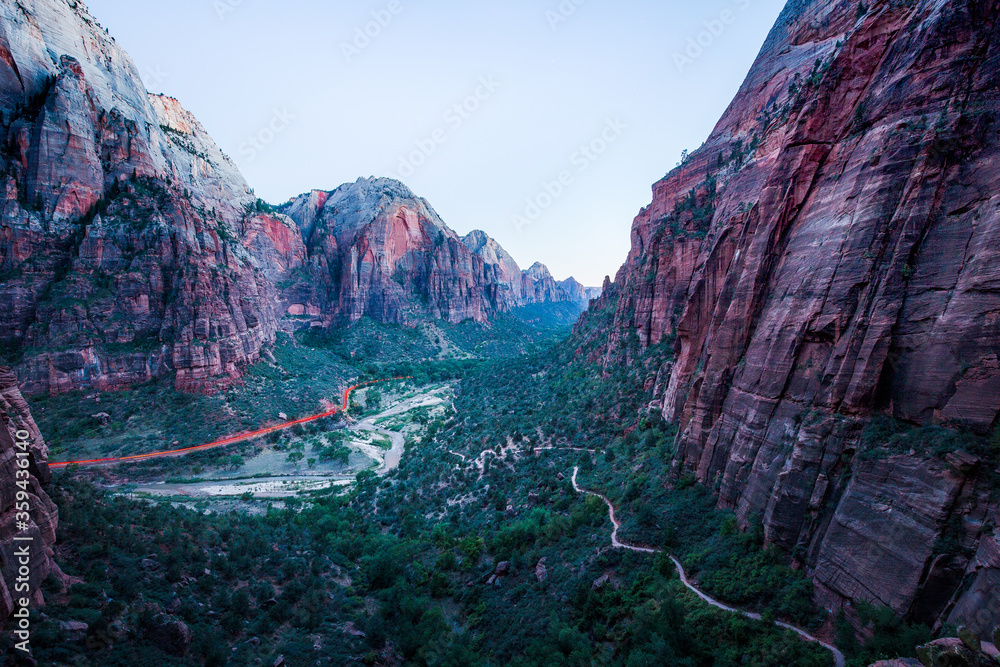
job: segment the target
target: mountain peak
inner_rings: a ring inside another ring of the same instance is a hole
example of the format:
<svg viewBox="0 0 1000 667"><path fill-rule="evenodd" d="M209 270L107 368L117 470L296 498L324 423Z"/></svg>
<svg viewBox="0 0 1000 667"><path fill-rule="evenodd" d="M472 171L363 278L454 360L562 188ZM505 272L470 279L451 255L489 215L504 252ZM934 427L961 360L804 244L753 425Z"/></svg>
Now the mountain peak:
<svg viewBox="0 0 1000 667"><path fill-rule="evenodd" d="M547 266L539 262L535 262L529 269L525 270L524 274L534 281L537 282L541 280L552 279L552 276Z"/></svg>
<svg viewBox="0 0 1000 667"><path fill-rule="evenodd" d="M329 228L333 224L339 232L358 231L378 219L404 209L410 210L448 236L456 236L426 200L418 196L406 185L395 179L379 177L362 177L351 183L345 183L330 191L316 190L294 197L281 208L282 212L290 216L300 227L307 238L311 237L318 226Z"/></svg>

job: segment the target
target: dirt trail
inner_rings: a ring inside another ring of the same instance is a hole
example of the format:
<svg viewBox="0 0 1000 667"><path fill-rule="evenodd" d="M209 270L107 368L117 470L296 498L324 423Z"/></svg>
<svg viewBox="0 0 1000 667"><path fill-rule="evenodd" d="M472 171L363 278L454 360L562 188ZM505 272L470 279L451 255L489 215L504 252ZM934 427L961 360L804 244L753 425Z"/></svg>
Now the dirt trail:
<svg viewBox="0 0 1000 667"><path fill-rule="evenodd" d="M577 480L579 468L575 466L572 477L572 485L576 492L596 497L600 499L607 505L613 528L611 539L613 547L642 553L653 554L661 553L663 550L625 544L618 539L620 524L615 515L615 508L605 495L596 492L587 490L580 487ZM718 601L697 588L690 582L680 561L671 554L670 558L677 570L680 579L683 585L703 601L714 607L727 612L739 614L754 620L761 620L761 616L755 613L733 608ZM836 667L845 667L846 659L843 653L835 647L820 640L804 630L783 622L779 621L775 623L779 627L793 631L806 640L821 645L833 654Z"/></svg>

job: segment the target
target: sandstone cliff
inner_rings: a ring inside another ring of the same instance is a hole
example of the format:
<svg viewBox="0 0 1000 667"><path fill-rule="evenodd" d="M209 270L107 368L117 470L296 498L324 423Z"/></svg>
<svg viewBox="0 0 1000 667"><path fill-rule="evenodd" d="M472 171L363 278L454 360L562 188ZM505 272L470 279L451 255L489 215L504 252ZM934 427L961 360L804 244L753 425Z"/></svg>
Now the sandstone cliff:
<svg viewBox="0 0 1000 667"><path fill-rule="evenodd" d="M0 618L7 619L16 610L15 600L26 596L35 606L43 602L40 584L51 574L63 576L53 559L52 547L55 543L58 518L58 510L42 487L52 479L47 464L48 449L17 386L17 380L8 368L0 368L0 576ZM29 468L28 489L31 520L27 522L28 528L19 527L16 494L20 489L17 483L17 455L18 432L28 432ZM15 554L16 548L26 543L15 543L14 536L30 537L29 594L15 590L21 564Z"/></svg>
<svg viewBox="0 0 1000 667"><path fill-rule="evenodd" d="M949 458L915 446L891 452L869 427L875 414L920 431L942 424L988 435L1000 425L1000 265L996 240L1000 235L998 114L1000 110L1000 3L980 0L876 2L794 0L787 5L735 100L704 145L653 188L653 202L634 220L630 257L588 318L613 307L608 343L595 357L607 363L636 362L640 350L663 344L673 352L649 373L655 408L680 425L676 465L718 489L720 506L734 508L743 524L762 520L769 540L793 552L815 577L821 603L834 610L850 599L882 603L911 618L963 622L983 632L1000 623L1000 573L994 529L1000 519L989 483L995 464L952 446Z"/></svg>
<svg viewBox="0 0 1000 667"><path fill-rule="evenodd" d="M282 207L281 212L296 222L301 231L307 256L303 270L289 276L281 297L291 315L304 316L325 327L337 321L354 322L365 316L387 323L409 323L429 316L455 323L470 319L481 322L511 309L533 303L577 300L578 294L559 288L543 266L538 276L522 272L511 256L494 240L479 230L462 238L449 228L426 200L418 197L399 181L373 177L342 186L331 192L315 191L297 197Z"/></svg>
<svg viewBox="0 0 1000 667"><path fill-rule="evenodd" d="M587 305L590 299L596 298L600 290L594 288L587 288L571 277L563 281L555 281L547 267L539 262L523 272L510 255L493 239L481 231L475 230L462 239L467 247L482 258L488 270L497 276L491 281L499 285L502 291L513 296L504 303L508 309L532 304L549 302L562 303L566 302Z"/></svg>
<svg viewBox="0 0 1000 667"><path fill-rule="evenodd" d="M201 125L173 99L146 94L133 63L79 3L54 0L20 2L0 1L0 103L2 107L0 178L6 196L0 204L0 344L26 351L17 369L26 390L33 393L74 388L121 389L164 373L176 373L178 387L188 390L206 389L238 376L241 365L257 361L262 347L274 339L273 288L266 277L260 248L240 242L270 224L253 216L256 199L231 160L216 147Z"/></svg>

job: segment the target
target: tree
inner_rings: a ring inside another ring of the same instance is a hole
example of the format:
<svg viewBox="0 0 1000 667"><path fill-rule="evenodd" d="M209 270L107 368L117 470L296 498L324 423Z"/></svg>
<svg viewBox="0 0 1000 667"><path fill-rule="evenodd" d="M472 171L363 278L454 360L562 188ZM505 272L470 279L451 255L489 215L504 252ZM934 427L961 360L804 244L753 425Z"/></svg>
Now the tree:
<svg viewBox="0 0 1000 667"><path fill-rule="evenodd" d="M309 469L313 469L317 463L317 459L315 458L310 458L307 460L307 464Z"/></svg>
<svg viewBox="0 0 1000 667"><path fill-rule="evenodd" d="M371 388L366 395L366 405L369 410L376 411L380 409L382 402L382 395L377 389Z"/></svg>
<svg viewBox="0 0 1000 667"><path fill-rule="evenodd" d="M306 456L300 451L293 451L288 455L287 460L289 463L293 463L297 467Z"/></svg>

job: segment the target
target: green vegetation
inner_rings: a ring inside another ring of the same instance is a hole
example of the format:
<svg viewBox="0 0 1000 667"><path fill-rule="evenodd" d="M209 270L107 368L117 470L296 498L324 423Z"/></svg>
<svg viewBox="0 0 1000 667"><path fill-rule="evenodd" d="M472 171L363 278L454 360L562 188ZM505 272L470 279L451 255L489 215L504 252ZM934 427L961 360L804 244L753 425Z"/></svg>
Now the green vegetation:
<svg viewBox="0 0 1000 667"><path fill-rule="evenodd" d="M608 528L602 505L569 497L567 511L539 510L508 524L487 540L471 537L463 526L448 522L425 522L413 513L386 533L364 516L377 482L367 476L352 497L316 496L306 505L268 511L264 516L214 515L108 496L89 484L58 475L52 493L62 512L59 533L64 571L83 580L64 591L53 581L46 582L47 616L33 618L35 657L43 664L180 665L271 664L279 654L290 664L378 662L378 655L394 654L410 665L649 665L830 665L826 653L772 627L705 607L667 573L649 568L648 558L610 550L594 558L591 536ZM539 583L528 560L518 557L499 588L479 583L482 571L493 568L492 552L549 554L550 575ZM83 637L71 639L58 622L77 620L89 625ZM169 629L182 622L190 630L190 645L170 640ZM609 571L614 573L600 589L591 583Z"/></svg>
<svg viewBox="0 0 1000 667"><path fill-rule="evenodd" d="M861 623L871 632L871 637L863 642L859 642L853 629L842 614L837 617L836 622L838 644L848 657L848 667L866 667L878 661L916 655L916 648L932 640L932 630L926 626L904 622L891 609L861 603L857 606Z"/></svg>
<svg viewBox="0 0 1000 667"><path fill-rule="evenodd" d="M272 214L277 212L277 207L273 206L262 199L258 198L254 202L245 206L245 211L247 215L268 214Z"/></svg>
<svg viewBox="0 0 1000 667"><path fill-rule="evenodd" d="M921 458L943 458L950 454L961 450L973 454L996 467L1000 462L1000 429L989 437L959 429L940 426L916 426L882 415L876 415L866 423L862 436L860 456L861 460L875 460L912 452Z"/></svg>
<svg viewBox="0 0 1000 667"><path fill-rule="evenodd" d="M740 524L733 512L718 510L713 491L672 470L677 429L649 407L644 381L672 358L673 339L644 350L632 335L620 353L631 361L602 367L588 359L605 359L603 331L617 306L611 293L603 309L586 313L568 342L558 339L568 331L543 312L513 314L501 335L473 322L413 329L363 322L332 334L309 331L279 341L272 362L252 367L241 383L215 396L183 396L161 381L125 393L33 399L35 415L56 451L130 451L200 443L286 416L291 419L318 411L325 401L339 401L346 385L409 374L416 384L455 379L455 411L423 409L379 420L378 427L406 434L407 452L398 469L381 479L368 469L349 490L333 489L266 505L244 496L240 511L206 515L203 502L180 498L195 510L108 495L83 480L59 474L53 494L62 509L59 537L64 570L84 580L65 593L49 581L47 619L35 619L42 663L123 665L144 659L167 665L271 664L279 654L293 664L504 665L826 666L833 663L829 652L773 625L708 607L679 584L669 557L610 549L610 523L602 501L575 492L568 477L578 465L580 485L606 495L617 507L623 542L664 548L677 556L706 592L723 601L807 628L824 622L805 573L792 569L788 555L765 544L759 518ZM942 456L957 449L997 452L1000 441L879 421L865 435L865 456L913 449ZM853 665L882 656L908 655L930 635L924 627L907 625L885 610L861 609L873 637L860 644L841 618L835 622ZM346 434L331 420L269 437L287 461L303 468L351 459ZM189 478L211 467L240 470L258 445L248 444L179 460L150 462L133 470L134 477ZM189 627L193 639L185 655L170 655L163 629L178 621ZM395 387L379 385L366 391L367 415L399 398ZM87 638L75 642L58 625L67 619L88 622ZM952 553L959 542L948 532L937 552ZM392 444L376 435L372 444Z"/></svg>
<svg viewBox="0 0 1000 667"><path fill-rule="evenodd" d="M579 305L564 304L542 304L516 309L487 323L478 323L471 320L456 324L438 322L413 326L387 325L365 318L350 326L326 330L310 329L297 334L296 339L303 345L333 353L344 363L375 369L402 360L412 363L479 360L515 357L541 350L564 338L579 315Z"/></svg>
<svg viewBox="0 0 1000 667"><path fill-rule="evenodd" d="M45 434L54 460L78 459L112 455L128 455L200 445L231 434L255 429L278 420L279 412L293 419L323 412L325 400L339 405L342 393L358 371L333 360L325 352L296 346L285 337L272 352L276 363L262 363L250 368L241 383L217 395L184 394L175 390L171 377L136 387L131 391L90 394L75 392L54 396L39 396L29 398L33 414ZM193 458L158 461L149 472L166 465L176 472L181 466L206 464L225 452L204 452ZM109 414L109 423L103 426L93 414ZM322 424L313 424L310 429L322 428Z"/></svg>

